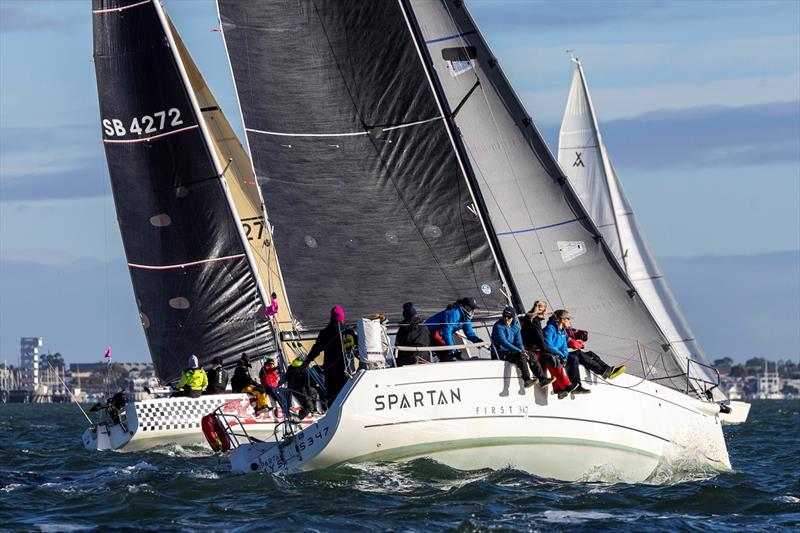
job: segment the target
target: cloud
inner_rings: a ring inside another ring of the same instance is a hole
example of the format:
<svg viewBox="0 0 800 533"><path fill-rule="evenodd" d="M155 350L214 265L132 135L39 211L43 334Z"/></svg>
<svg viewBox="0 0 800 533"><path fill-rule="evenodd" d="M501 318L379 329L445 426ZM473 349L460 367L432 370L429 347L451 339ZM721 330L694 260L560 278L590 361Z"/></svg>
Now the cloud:
<svg viewBox="0 0 800 533"><path fill-rule="evenodd" d="M508 32L517 30L528 32L532 29L541 32L556 32L564 29L587 28L610 25L618 26L630 21L655 24L671 21L691 21L737 17L745 18L754 15L761 15L766 11L796 16L798 11L796 3L777 0L754 2L736 2L702 1L686 2L652 1L648 2L583 0L533 1L503 0L471 0L468 4L479 24L488 30L499 29Z"/></svg>
<svg viewBox="0 0 800 533"><path fill-rule="evenodd" d="M730 108L718 106L647 113L634 118L601 122L599 126L612 161L619 168L645 169L678 167L758 165L781 163L797 164L800 159L800 101ZM551 147L557 149L560 124L541 125L540 130Z"/></svg>
<svg viewBox="0 0 800 533"><path fill-rule="evenodd" d="M86 125L71 124L44 128L33 127L13 128L5 127L0 130L0 201L36 200L101 196L109 193L107 169L97 129Z"/></svg>
<svg viewBox="0 0 800 533"><path fill-rule="evenodd" d="M742 107L794 100L800 95L800 73L782 76L759 78L743 78L722 80L703 83L669 83L653 86L604 89L590 89L598 120L604 123L610 119L631 118L653 111L682 109L712 106ZM520 96L537 124L561 122L568 92L568 83L558 91L535 92L523 91Z"/></svg>
<svg viewBox="0 0 800 533"><path fill-rule="evenodd" d="M19 0L3 0L0 4L0 32L10 33L15 32L24 32L58 30L85 25L90 15L90 5L81 3L51 2L34 2ZM67 9L63 9L66 5Z"/></svg>
<svg viewBox="0 0 800 533"><path fill-rule="evenodd" d="M767 104L732 108L728 107L710 107L685 110L647 113L632 119L610 121L599 124L612 160L618 165L636 168L759 165L781 163L798 164L800 158L800 100L791 102Z"/></svg>

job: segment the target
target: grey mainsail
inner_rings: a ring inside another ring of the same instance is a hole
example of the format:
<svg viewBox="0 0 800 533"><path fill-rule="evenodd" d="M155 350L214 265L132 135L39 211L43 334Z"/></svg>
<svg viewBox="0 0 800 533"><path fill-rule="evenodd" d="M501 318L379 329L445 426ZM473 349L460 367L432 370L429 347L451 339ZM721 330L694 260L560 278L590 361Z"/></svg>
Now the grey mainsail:
<svg viewBox="0 0 800 533"><path fill-rule="evenodd" d="M146 0L93 0L94 52L103 139L120 228L138 307L156 373L163 382L175 379L184 367L187 356L196 353L202 366L217 356L230 363L244 352L261 353L275 349L275 339L263 312L263 303L250 256L218 162L211 150L205 126L160 5Z"/></svg>
<svg viewBox="0 0 800 533"><path fill-rule="evenodd" d="M678 365L669 342L643 303L566 179L503 73L462 1L445 0L402 0L408 6L412 24L422 37L426 59L431 61L465 145L491 220L500 240L501 249L520 295L528 306L538 299L545 299L551 307L571 309L577 325L592 332L589 347L610 363L626 363L633 374L669 381L670 376L679 376L687 370ZM677 378L671 385L683 389L685 382Z"/></svg>
<svg viewBox="0 0 800 533"><path fill-rule="evenodd" d="M398 3L394 2L332 1L255 2L220 0L218 6L253 163L281 255L281 268L294 315L305 328L321 327L328 319L327 309L337 303L357 317L380 311L399 321L402 302L413 301L421 314L431 314L461 296L475 296L485 312L495 313L509 301L487 234L450 140L448 132Z"/></svg>
<svg viewBox="0 0 800 533"><path fill-rule="evenodd" d="M610 244L615 256L624 268L632 283L673 347L673 354L679 358L678 363L698 377L710 379L703 367L688 367L687 359L695 359L707 363L707 358L693 333L651 251L605 147L581 62L573 58L575 68L561 128L559 142L559 161L569 178L570 182L606 240ZM715 391L721 397L721 392Z"/></svg>

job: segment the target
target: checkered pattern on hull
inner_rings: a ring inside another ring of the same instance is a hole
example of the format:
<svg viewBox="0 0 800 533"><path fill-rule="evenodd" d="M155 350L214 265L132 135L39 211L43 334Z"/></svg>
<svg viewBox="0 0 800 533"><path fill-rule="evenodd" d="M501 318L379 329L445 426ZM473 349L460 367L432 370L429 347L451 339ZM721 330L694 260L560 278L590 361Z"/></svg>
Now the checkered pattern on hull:
<svg viewBox="0 0 800 533"><path fill-rule="evenodd" d="M228 395L224 396L205 396L195 399L179 397L161 401L150 401L136 402L135 406L139 431L148 432L200 428L201 418L234 397Z"/></svg>

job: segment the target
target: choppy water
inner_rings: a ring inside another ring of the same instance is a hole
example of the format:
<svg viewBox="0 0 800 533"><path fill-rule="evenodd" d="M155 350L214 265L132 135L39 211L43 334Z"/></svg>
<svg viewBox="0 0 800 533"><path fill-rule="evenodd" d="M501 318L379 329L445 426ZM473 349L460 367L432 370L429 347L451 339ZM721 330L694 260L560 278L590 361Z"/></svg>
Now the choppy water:
<svg viewBox="0 0 800 533"><path fill-rule="evenodd" d="M608 475L598 471L596 478L607 480L565 484L515 471L458 471L426 459L400 464L368 464L282 478L259 475L235 476L207 449L170 446L144 452L120 453L90 453L81 448L80 435L85 427L75 405L0 405L0 529L45 531L172 530L202 529L252 532L255 528L288 531L475 531L486 530L513 531L587 528L591 530L787 531L800 530L800 402L754 402L747 425L725 427L734 472L716 475L680 461L662 466L650 484L608 483Z"/></svg>

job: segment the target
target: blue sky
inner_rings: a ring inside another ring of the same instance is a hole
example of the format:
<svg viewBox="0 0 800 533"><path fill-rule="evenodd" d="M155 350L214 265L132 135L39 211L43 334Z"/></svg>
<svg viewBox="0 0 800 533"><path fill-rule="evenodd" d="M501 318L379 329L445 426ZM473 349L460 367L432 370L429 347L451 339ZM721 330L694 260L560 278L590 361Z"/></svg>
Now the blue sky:
<svg viewBox="0 0 800 533"><path fill-rule="evenodd" d="M765 305L784 306L784 327L794 331L800 323L796 258L800 249L800 1L662 2L561 2L474 0L467 4L535 121L554 149L572 71L565 49L572 49L583 61L604 137L618 172L656 255L670 264L689 265L699 259L762 256L766 262L777 252L790 252L781 258L779 288ZM48 348L63 351L71 361L95 361L105 345L112 343L119 358L142 360L148 358L127 276L100 137L99 116L93 67L90 2L66 0L51 2L0 0L0 358L17 359L19 336L42 335ZM239 116L220 33L210 31L218 26L213 0L166 0L166 7L230 119L236 124ZM675 274L692 305L686 311L696 330L722 327L707 321L692 298L691 269L679 267ZM709 334L705 349L713 355L735 353L734 339ZM755 259L737 262L753 277L761 272ZM785 356L797 358L800 339L794 340ZM748 280L743 269L730 279ZM78 303L81 313L69 312Z"/></svg>

